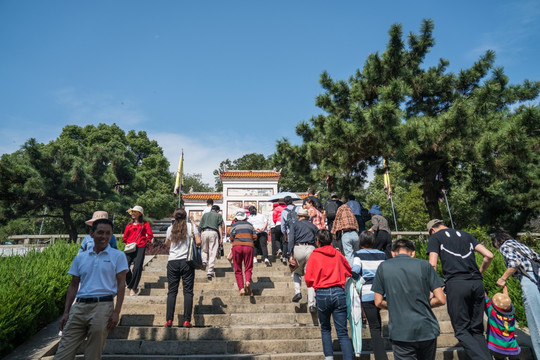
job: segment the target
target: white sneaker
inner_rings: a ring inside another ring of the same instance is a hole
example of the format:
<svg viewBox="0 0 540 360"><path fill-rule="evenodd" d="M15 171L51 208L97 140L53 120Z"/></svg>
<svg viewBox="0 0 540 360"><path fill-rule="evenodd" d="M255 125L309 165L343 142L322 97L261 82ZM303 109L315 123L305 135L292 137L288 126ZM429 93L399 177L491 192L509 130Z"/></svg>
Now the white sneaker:
<svg viewBox="0 0 540 360"><path fill-rule="evenodd" d="M265 265L268 267L272 266L271 265L271 264L268 258L267 257L264 261Z"/></svg>
<svg viewBox="0 0 540 360"><path fill-rule="evenodd" d="M253 258L253 263L257 263L258 262L256 257Z"/></svg>

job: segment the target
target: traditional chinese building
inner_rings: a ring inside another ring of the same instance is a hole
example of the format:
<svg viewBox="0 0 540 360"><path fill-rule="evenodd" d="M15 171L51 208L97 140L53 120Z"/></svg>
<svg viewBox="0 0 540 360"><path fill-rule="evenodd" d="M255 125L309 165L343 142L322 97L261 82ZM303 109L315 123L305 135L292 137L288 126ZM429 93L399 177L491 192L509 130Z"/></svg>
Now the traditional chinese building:
<svg viewBox="0 0 540 360"><path fill-rule="evenodd" d="M227 226L227 231L238 209L253 205L258 209L258 213L264 214L268 219L272 211L272 202L268 201L271 196L278 193L278 182L280 178L280 173L273 170L233 170L220 173L220 178L223 185L223 192L219 193L215 192L209 193L190 193L182 195L185 208L191 221L198 224L205 208L207 199L214 199L214 205L220 206L222 214Z"/></svg>

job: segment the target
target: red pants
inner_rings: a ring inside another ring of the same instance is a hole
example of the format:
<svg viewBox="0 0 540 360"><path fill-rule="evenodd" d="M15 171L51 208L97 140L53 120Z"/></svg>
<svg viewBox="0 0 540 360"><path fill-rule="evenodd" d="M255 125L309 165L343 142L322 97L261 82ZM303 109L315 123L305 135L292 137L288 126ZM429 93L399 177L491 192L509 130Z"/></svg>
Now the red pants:
<svg viewBox="0 0 540 360"><path fill-rule="evenodd" d="M232 248L234 271L237 283L239 290L244 289L244 278L242 270L242 263L244 264L245 282L251 282L253 265L254 249L252 246L235 245Z"/></svg>

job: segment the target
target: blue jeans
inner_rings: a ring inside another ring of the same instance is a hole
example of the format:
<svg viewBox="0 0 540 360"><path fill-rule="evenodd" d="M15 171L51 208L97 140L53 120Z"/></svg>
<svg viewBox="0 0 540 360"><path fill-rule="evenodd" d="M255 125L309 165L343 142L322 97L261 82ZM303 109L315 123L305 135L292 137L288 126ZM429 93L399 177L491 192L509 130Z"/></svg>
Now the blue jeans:
<svg viewBox="0 0 540 360"><path fill-rule="evenodd" d="M354 257L354 251L358 250L359 241L359 237L357 231L349 231L343 233L341 239L345 258L346 258L352 268L353 265Z"/></svg>
<svg viewBox="0 0 540 360"><path fill-rule="evenodd" d="M318 316L320 322L323 351L326 359L333 359L333 354L330 319L331 315L333 316L334 326L341 346L342 356L344 360L354 360L352 343L348 335L347 322L347 303L345 291L342 287L330 287L332 288L316 289L316 300Z"/></svg>
<svg viewBox="0 0 540 360"><path fill-rule="evenodd" d="M520 284L521 283L523 301L528 327L530 333L532 345L537 358L540 359L540 308L540 292L536 284L532 282L527 276L521 276ZM534 280L535 276L533 272L527 272Z"/></svg>

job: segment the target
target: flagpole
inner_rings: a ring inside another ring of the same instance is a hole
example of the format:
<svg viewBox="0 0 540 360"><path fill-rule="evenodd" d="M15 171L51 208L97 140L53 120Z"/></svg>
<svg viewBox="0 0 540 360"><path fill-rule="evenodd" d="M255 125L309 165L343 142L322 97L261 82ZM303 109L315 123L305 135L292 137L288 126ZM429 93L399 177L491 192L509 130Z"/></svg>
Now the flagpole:
<svg viewBox="0 0 540 360"><path fill-rule="evenodd" d="M384 189L388 196L388 198L391 202L391 204L393 215L396 232L398 231L396 215L395 214L395 210L392 197L392 193L388 169L385 158L384 160L383 158L383 166L385 169L385 174L383 175L384 183Z"/></svg>
<svg viewBox="0 0 540 360"><path fill-rule="evenodd" d="M450 221L451 221L451 225L453 229L455 228L454 225L450 209L445 189L442 189L443 194L445 199L446 204L449 215Z"/></svg>
<svg viewBox="0 0 540 360"><path fill-rule="evenodd" d="M39 235L43 234L42 233L42 229L44 224L45 216L47 212L47 207L45 207L43 216L39 232Z"/></svg>
<svg viewBox="0 0 540 360"><path fill-rule="evenodd" d="M177 207L179 208L181 204L182 195L183 175L183 147L181 151L181 156L179 162L177 174L175 183L174 194L179 196L178 197L178 205Z"/></svg>
<svg viewBox="0 0 540 360"><path fill-rule="evenodd" d="M398 232L397 221L396 217L395 210L391 194L389 197L390 198L393 214L395 226L396 232Z"/></svg>

